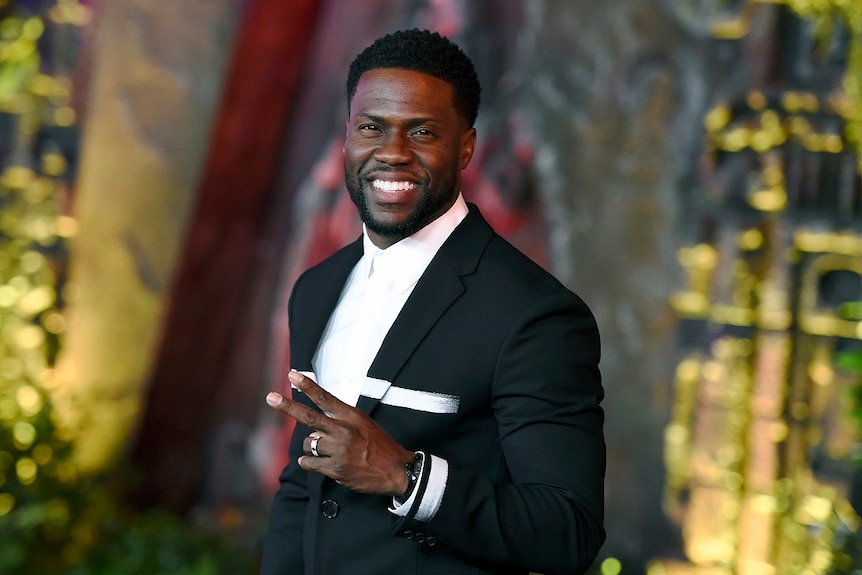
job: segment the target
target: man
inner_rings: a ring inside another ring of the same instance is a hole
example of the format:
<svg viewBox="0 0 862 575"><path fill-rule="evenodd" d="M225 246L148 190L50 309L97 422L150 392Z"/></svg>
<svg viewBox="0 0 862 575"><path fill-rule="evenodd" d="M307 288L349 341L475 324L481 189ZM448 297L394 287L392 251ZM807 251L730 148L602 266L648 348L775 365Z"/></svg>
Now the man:
<svg viewBox="0 0 862 575"><path fill-rule="evenodd" d="M345 180L365 227L362 237L298 278L289 303L292 399L270 392L266 402L297 421L287 465L274 500L262 558L262 575L471 574L581 573L590 565L603 541L603 481L605 465L598 329L588 308L580 299L491 230L475 206L467 206L460 192L461 172L471 160L476 141L475 119L481 91L471 62L456 45L433 32L410 30L385 36L367 48L352 62L347 83L349 114L344 152Z"/></svg>

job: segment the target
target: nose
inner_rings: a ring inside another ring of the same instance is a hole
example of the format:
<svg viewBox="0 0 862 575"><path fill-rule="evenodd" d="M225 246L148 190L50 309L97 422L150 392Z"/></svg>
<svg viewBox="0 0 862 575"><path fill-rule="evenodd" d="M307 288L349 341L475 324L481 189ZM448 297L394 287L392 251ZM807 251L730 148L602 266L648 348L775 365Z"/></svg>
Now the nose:
<svg viewBox="0 0 862 575"><path fill-rule="evenodd" d="M375 152L375 158L379 161L391 165L397 165L407 163L411 160L412 156L410 149L410 144L409 139L405 134L397 133L393 133L387 135Z"/></svg>

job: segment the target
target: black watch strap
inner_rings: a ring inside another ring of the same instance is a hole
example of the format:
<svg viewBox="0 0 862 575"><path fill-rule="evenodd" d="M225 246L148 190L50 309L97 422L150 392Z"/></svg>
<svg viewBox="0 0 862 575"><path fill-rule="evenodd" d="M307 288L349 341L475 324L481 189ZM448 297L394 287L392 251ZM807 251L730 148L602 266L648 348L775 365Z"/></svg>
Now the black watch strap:
<svg viewBox="0 0 862 575"><path fill-rule="evenodd" d="M420 451L415 452L413 461L409 463L406 463L404 467L406 476L408 480L408 486L404 494L398 497L394 497L394 501L399 505L403 505L410 497L415 489L420 477L421 477L424 460L424 454Z"/></svg>

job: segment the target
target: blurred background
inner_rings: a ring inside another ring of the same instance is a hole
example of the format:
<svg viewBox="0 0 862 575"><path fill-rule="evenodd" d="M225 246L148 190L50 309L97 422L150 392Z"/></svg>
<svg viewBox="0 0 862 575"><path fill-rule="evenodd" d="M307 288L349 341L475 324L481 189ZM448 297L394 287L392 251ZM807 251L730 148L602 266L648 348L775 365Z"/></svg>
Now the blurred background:
<svg viewBox="0 0 862 575"><path fill-rule="evenodd" d="M360 228L342 185L341 149L346 109L344 82L351 58L375 38L401 28L429 28L454 38L475 61L483 87L477 152L465 178L465 197L479 205L497 230L590 303L602 331L608 450L606 544L592 569L596 574L850 574L862 568L862 537L858 533L862 350L862 1L856 0L272 0L0 0L0 574L256 574L257 555L291 428L262 402L267 390L284 388L287 362L286 297L297 274L358 235Z"/></svg>

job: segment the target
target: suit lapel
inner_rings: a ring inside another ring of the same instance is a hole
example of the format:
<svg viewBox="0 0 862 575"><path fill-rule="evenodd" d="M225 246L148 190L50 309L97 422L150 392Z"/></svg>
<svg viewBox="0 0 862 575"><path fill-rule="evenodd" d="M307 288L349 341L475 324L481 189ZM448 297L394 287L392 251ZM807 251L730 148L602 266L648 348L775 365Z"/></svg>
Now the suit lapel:
<svg viewBox="0 0 862 575"><path fill-rule="evenodd" d="M369 377L387 382L389 387L406 360L443 313L465 291L460 278L446 261L441 261L436 256L420 279L386 336L368 372ZM362 394L357 404L358 408L369 413L374 409L387 390L382 388L374 399Z"/></svg>
<svg viewBox="0 0 862 575"><path fill-rule="evenodd" d="M482 252L493 234L493 230L485 221L474 206L470 205L470 213L453 232L429 264L386 336L368 372L369 377L387 382L390 386L406 361L444 313L465 291L462 277L475 272ZM363 395L356 406L369 414L379 401ZM381 398L383 394L374 394Z"/></svg>
<svg viewBox="0 0 862 575"><path fill-rule="evenodd" d="M333 312L346 282L350 274L363 252L361 238L339 251L331 258L322 263L318 273L308 275L307 279L308 285L302 287L314 294L313 304L303 309L292 309L292 325L301 328L301 337L292 338L291 365L297 369L310 371L312 360L329 319Z"/></svg>

